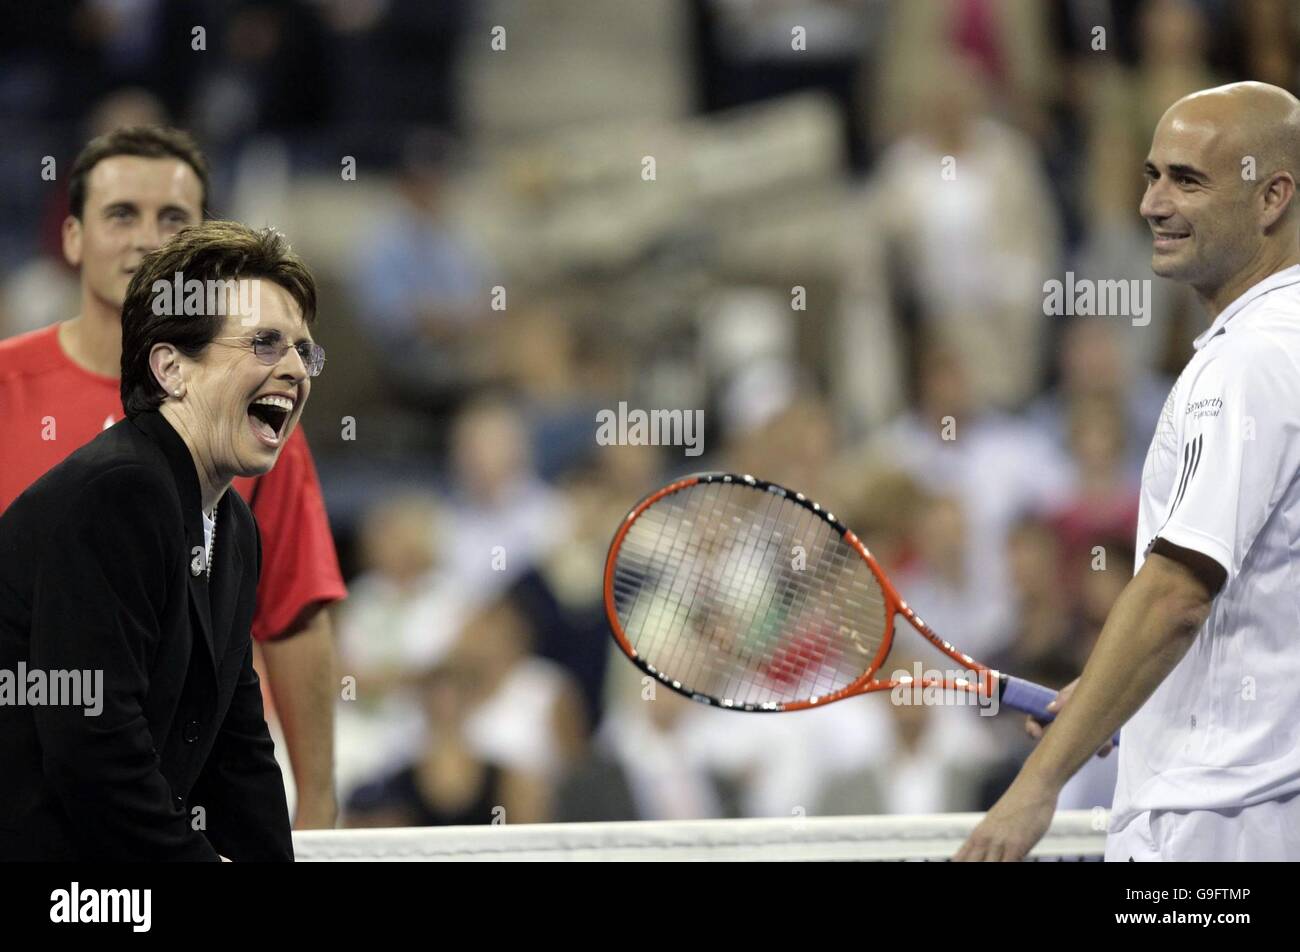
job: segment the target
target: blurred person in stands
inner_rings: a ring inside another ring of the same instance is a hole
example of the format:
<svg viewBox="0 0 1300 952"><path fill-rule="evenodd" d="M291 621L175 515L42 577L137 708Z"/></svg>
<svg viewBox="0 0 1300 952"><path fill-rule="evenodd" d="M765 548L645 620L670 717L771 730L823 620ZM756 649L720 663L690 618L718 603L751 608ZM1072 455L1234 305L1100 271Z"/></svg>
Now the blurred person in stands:
<svg viewBox="0 0 1300 952"><path fill-rule="evenodd" d="M989 608L1010 616L1011 596L1005 557L1005 542L1011 525L1026 512L1047 512L1060 505L1072 490L1072 474L1065 455L1035 428L1014 417L979 408L968 381L970 356L951 342L931 334L923 336L916 364L917 405L878 432L865 448L866 458L905 470L929 493L959 499L965 521L967 571L972 589L982 592Z"/></svg>
<svg viewBox="0 0 1300 952"><path fill-rule="evenodd" d="M1142 6L1138 19L1139 61L1134 78L1134 88L1137 99L1134 115L1139 143L1144 143L1170 103L1196 90L1214 86L1225 79L1216 73L1210 61L1210 46L1215 30L1223 24L1216 21L1210 5L1191 0L1148 0Z"/></svg>
<svg viewBox="0 0 1300 952"><path fill-rule="evenodd" d="M1286 0L1250 0L1244 3L1229 6L1224 12L1236 20L1235 31L1244 39L1240 45L1233 44L1233 50L1241 57L1236 72L1240 75L1250 75L1258 81L1289 89L1295 82L1300 68L1298 61L1297 36L1300 32L1300 10Z"/></svg>
<svg viewBox="0 0 1300 952"><path fill-rule="evenodd" d="M1060 381L1029 407L1027 416L1039 433L1050 439L1063 451L1069 451L1072 431L1071 408L1083 401L1103 400L1117 404L1122 432L1122 469L1125 476L1134 480L1139 479L1146 450L1141 434L1153 431L1168 391L1169 381L1135 362L1125 348L1129 335L1107 318L1073 318L1065 328L1059 349Z"/></svg>
<svg viewBox="0 0 1300 952"><path fill-rule="evenodd" d="M508 594L483 608L466 624L452 655L453 661L477 671L481 686L480 697L464 724L465 736L471 747L485 758L528 777L545 791L583 751L588 734L581 698L571 678L560 666L532 654L533 633L531 623L514 596ZM540 795L532 819L541 820L548 806Z"/></svg>
<svg viewBox="0 0 1300 952"><path fill-rule="evenodd" d="M864 468L849 456L836 462L830 479L835 488L828 498L834 500L835 512L864 542L887 573L901 572L915 559L915 532L920 513L928 501L926 494L915 478L905 471L887 462Z"/></svg>
<svg viewBox="0 0 1300 952"><path fill-rule="evenodd" d="M846 764L859 764L877 735L863 729L851 703L834 704L787 718L748 717L690 702L681 715L683 722L678 731L690 741L693 761L717 780L732 806L724 806L724 812L750 817L786 817L811 812L828 772ZM671 689L659 686L657 697Z"/></svg>
<svg viewBox="0 0 1300 952"><path fill-rule="evenodd" d="M1100 535L1096 540L1097 553L1090 561L1077 563L1072 570L1078 577L1072 588L1076 593L1077 615L1079 622L1078 645L1085 661L1095 644L1107 617L1118 596L1131 576L1130 568L1134 558L1132 535L1121 537Z"/></svg>
<svg viewBox="0 0 1300 952"><path fill-rule="evenodd" d="M543 586L554 600L552 614L539 609L535 593L529 614L535 628L535 653L561 665L574 676L585 701L589 724L598 724L604 705L604 689L611 653L610 633L603 600L603 572L613 530L636 501L663 482L664 453L660 447L624 444L600 447L585 466L568 474L559 487L573 518L571 532L563 544L552 548L538 563L532 586L527 578L519 583L520 588Z"/></svg>
<svg viewBox="0 0 1300 952"><path fill-rule="evenodd" d="M361 518L360 543L363 571L352 583L350 597L337 614L340 672L355 679L355 695L338 703L337 778L341 791L398 759L410 756L420 743L422 716L416 687L427 671L447 658L473 605L472 593L456 585L439 559L437 501L428 495L403 493L377 503Z"/></svg>
<svg viewBox="0 0 1300 952"><path fill-rule="evenodd" d="M1059 688L1077 676L1090 645L1080 643L1076 605L1070 594L1061 543L1051 524L1042 517L1027 516L1015 525L1007 539L1007 556L1015 600L1014 622L1010 629L1011 641L1000 650L982 659L993 668L1012 673L1048 686Z"/></svg>
<svg viewBox="0 0 1300 952"><path fill-rule="evenodd" d="M976 807L979 785L998 752L974 706L958 706L955 695L938 690L918 689L891 691L880 705L890 717L885 733L875 736L875 749L869 764L831 778L816 806L817 815L916 814L968 811ZM924 667L946 670L942 665L922 663ZM902 668L911 674L911 666Z"/></svg>
<svg viewBox="0 0 1300 952"><path fill-rule="evenodd" d="M191 137L177 130L148 127L118 130L88 143L70 170L70 213L63 225L63 254L80 273L80 311L74 318L0 343L0 511L55 464L123 417L118 377L121 365L121 309L127 286L142 257L185 227L203 221L208 202L208 164ZM233 487L248 501L260 528L264 559L253 626L291 762L297 793L296 828L332 827L336 813L333 779L334 650L326 606L346 595L312 457L301 428L295 428L271 472L259 477L234 479Z"/></svg>
<svg viewBox="0 0 1300 952"><path fill-rule="evenodd" d="M619 694L586 756L564 776L556 791L554 819L558 822L610 822L636 820L686 820L739 816L735 785L714 772L693 743L690 716L693 702L629 666L612 674Z"/></svg>
<svg viewBox="0 0 1300 952"><path fill-rule="evenodd" d="M605 332L602 327L579 327L576 319L558 304L542 304L511 309L495 326L498 381L516 395L534 447L537 471L544 479L552 479L582 464L595 448L592 441L592 421L599 410L611 404L599 382L600 370L592 366L602 357L590 345L593 335Z"/></svg>
<svg viewBox="0 0 1300 952"><path fill-rule="evenodd" d="M909 119L912 91L929 85L951 92L929 68L937 60L964 58L1019 127L1036 136L1045 131L1046 110L1056 89L1056 77L1047 32L1051 8L1034 0L1002 0L996 3L947 0L917 3L906 0L887 0L882 54L877 65L865 77L876 114L873 129L879 136L892 137Z"/></svg>
<svg viewBox="0 0 1300 952"><path fill-rule="evenodd" d="M488 266L452 221L445 206L451 146L447 139L425 129L411 134L404 145L395 184L396 206L376 223L372 232L361 243L352 282L362 324L393 352L405 355L393 368L392 380L402 397L437 411L445 411L459 401L465 389L479 382L491 369L492 357L481 331L492 316L485 273Z"/></svg>
<svg viewBox="0 0 1300 952"><path fill-rule="evenodd" d="M1088 558L1098 536L1125 537L1137 531L1139 479L1124 467L1124 448L1130 440L1123 406L1108 396L1077 397L1070 409L1070 447L1076 482L1072 496L1050 516L1062 542L1067 563Z"/></svg>
<svg viewBox="0 0 1300 952"><path fill-rule="evenodd" d="M815 499L825 499L826 476L831 467L836 446L835 433L831 411L824 400L816 394L794 392L786 403L761 422L734 435L728 445L729 468L741 473L753 473L801 492Z"/></svg>
<svg viewBox="0 0 1300 952"><path fill-rule="evenodd" d="M1046 323L1043 312L1043 284L1056 270L1060 256L1060 227L1035 144L988 112L985 83L969 61L933 62L932 77L914 88L909 130L883 154L870 184L879 194L880 226L898 262L901 281L899 296L915 303L923 330L935 330L969 356L969 384L977 403L1014 409L1035 393L1041 381Z"/></svg>
<svg viewBox="0 0 1300 952"><path fill-rule="evenodd" d="M916 560L895 575L897 585L910 602L923 607L925 619L939 632L960 632L959 641L963 649L977 658L983 658L1004 647L1010 635L1009 617L1003 607L989 601L972 569L968 553L980 544L969 539L970 527L962 502L956 497L937 495L926 498L920 507L914 538ZM986 557L997 557L1000 553L987 553Z"/></svg>
<svg viewBox="0 0 1300 952"><path fill-rule="evenodd" d="M471 665L452 663L434 668L414 678L419 693L426 723L427 740L412 760L394 772L357 789L345 800L344 827L427 827L532 822L542 818L537 780L478 754L465 739L465 719L482 695L482 674Z"/></svg>
<svg viewBox="0 0 1300 952"><path fill-rule="evenodd" d="M168 124L166 109L159 98L147 90L137 87L128 87L118 89L102 98L94 107L86 121L89 139L113 133L119 129L143 126L163 126Z"/></svg>
<svg viewBox="0 0 1300 952"><path fill-rule="evenodd" d="M842 113L851 154L860 156L864 145L856 140L861 128L851 120L858 69L864 47L875 48L885 36L876 0L805 0L756 3L751 0L704 0L693 4L701 102L707 112L734 108L749 103L773 100L811 89L836 97ZM802 25L806 36L802 46L791 42L791 22Z"/></svg>
<svg viewBox="0 0 1300 952"><path fill-rule="evenodd" d="M1011 573L1015 611L1009 630L1012 639L1003 649L980 659L991 667L1058 689L1080 672L1090 645L1082 630L1072 576L1064 561L1061 542L1051 523L1043 516L1027 515L1016 523L1008 536L1006 557ZM1016 717L996 717L986 725L987 735L997 743L1001 755L981 780L972 809L987 809L1013 780L1030 749ZM1079 782L1088 787L1087 777Z"/></svg>
<svg viewBox="0 0 1300 952"><path fill-rule="evenodd" d="M1017 600L1013 642L1003 651L984 659L989 666L1059 689L1079 676L1115 598L1127 581L1132 555L1131 546L1100 534L1088 540L1088 548L1069 559L1055 524L1043 517L1026 517L1016 524L1008 541L1008 555ZM1088 809L1109 806L1115 780L1115 760L1094 758L1063 788L1061 809ZM1029 749L1022 736L1010 729L1016 718L999 718L994 727L1007 756L985 783L978 806L983 809L995 802L1017 773ZM1102 553L1094 554L1093 545L1103 545Z"/></svg>
<svg viewBox="0 0 1300 952"><path fill-rule="evenodd" d="M315 128L329 118L335 81L319 4L283 3L272 0L251 0L223 8L210 27L210 43L218 54L207 57L196 67L189 61L168 75L183 74L195 86L187 104L194 127L210 142L221 149L258 148L270 134Z"/></svg>
<svg viewBox="0 0 1300 952"><path fill-rule="evenodd" d="M1077 562L1073 570L1078 579L1071 588L1075 593L1075 630L1069 645L1069 652L1074 658L1074 672L1080 671L1094 647L1111 610L1130 578L1135 554L1131 540L1137 532L1121 537L1098 536L1095 541L1101 551L1092 559ZM1062 788L1057 809L1092 809L1096 807L1111 808L1118 772L1118 757L1108 754L1100 758L1091 758Z"/></svg>
<svg viewBox="0 0 1300 952"><path fill-rule="evenodd" d="M563 496L539 479L534 470L531 438L520 412L506 400L490 396L477 399L460 410L452 428L451 455L453 485L446 504L442 560L460 587L486 596L503 591L555 546L569 538L571 519Z"/></svg>

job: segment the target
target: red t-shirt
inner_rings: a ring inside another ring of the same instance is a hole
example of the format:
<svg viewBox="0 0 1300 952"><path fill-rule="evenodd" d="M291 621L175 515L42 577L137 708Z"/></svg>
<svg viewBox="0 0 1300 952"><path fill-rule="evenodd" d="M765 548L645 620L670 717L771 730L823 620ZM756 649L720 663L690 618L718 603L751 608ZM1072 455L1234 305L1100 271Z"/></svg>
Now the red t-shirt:
<svg viewBox="0 0 1300 952"><path fill-rule="evenodd" d="M0 342L0 512L48 470L123 417L118 378L97 375L74 364L58 343L58 324ZM272 471L261 477L235 479L233 486L250 505L257 520L262 541L263 559L252 636L262 642L282 635L306 607L341 600L346 594L314 464L305 436L299 427L290 437Z"/></svg>

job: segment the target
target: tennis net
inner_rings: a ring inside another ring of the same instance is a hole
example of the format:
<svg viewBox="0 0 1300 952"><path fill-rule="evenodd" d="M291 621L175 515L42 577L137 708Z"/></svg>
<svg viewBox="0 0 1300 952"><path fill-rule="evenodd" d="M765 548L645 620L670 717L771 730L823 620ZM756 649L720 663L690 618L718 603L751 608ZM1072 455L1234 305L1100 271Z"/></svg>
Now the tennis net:
<svg viewBox="0 0 1300 952"><path fill-rule="evenodd" d="M303 831L293 834L298 861L825 861L944 861L953 855L984 814L966 813L911 816L837 817L516 825L323 831ZM1036 860L1096 861L1103 858L1107 813L1098 811L1061 811L1029 858Z"/></svg>

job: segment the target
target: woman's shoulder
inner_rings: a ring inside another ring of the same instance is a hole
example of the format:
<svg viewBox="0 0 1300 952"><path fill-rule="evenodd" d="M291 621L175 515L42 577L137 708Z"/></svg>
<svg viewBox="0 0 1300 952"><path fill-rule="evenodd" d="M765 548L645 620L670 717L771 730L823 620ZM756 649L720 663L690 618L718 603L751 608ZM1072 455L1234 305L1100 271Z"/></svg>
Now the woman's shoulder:
<svg viewBox="0 0 1300 952"><path fill-rule="evenodd" d="M179 495L163 461L145 441L135 440L119 423L74 452L40 478L14 503L38 513L42 522L48 525L91 517L105 525L147 516L153 522L180 519Z"/></svg>
<svg viewBox="0 0 1300 952"><path fill-rule="evenodd" d="M69 482L80 485L83 493L93 496L109 495L121 499L149 498L156 507L174 499L179 506L179 498L162 453L149 440L140 438L124 421L103 433L70 456L63 465L68 467L67 478Z"/></svg>

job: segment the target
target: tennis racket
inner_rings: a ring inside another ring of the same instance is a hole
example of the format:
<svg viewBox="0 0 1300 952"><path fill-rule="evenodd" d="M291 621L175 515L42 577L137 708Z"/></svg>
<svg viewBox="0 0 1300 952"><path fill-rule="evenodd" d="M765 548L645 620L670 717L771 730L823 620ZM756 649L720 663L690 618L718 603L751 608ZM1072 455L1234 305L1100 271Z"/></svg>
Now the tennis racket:
<svg viewBox="0 0 1300 952"><path fill-rule="evenodd" d="M707 472L680 479L643 498L624 518L610 546L604 573L605 608L615 640L622 651L648 675L696 701L730 710L768 712L804 710L863 694L905 686L974 692L1047 723L1055 718L1047 709L1057 691L986 667L938 636L903 600L865 545L830 513L801 494L750 476ZM892 647L895 619L901 615L922 636L971 676L950 679L876 678Z"/></svg>

